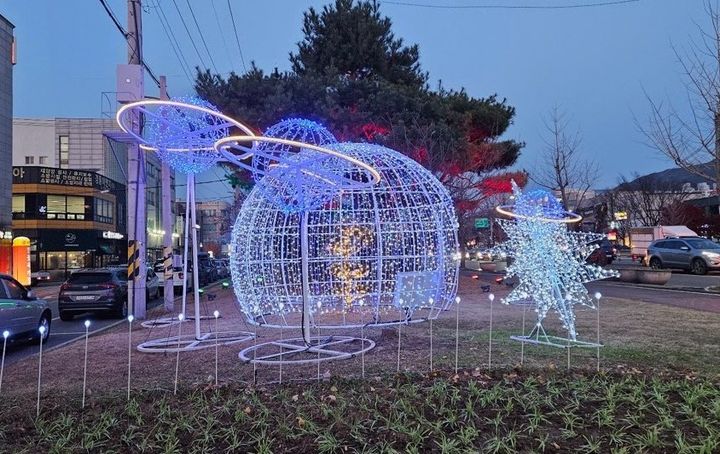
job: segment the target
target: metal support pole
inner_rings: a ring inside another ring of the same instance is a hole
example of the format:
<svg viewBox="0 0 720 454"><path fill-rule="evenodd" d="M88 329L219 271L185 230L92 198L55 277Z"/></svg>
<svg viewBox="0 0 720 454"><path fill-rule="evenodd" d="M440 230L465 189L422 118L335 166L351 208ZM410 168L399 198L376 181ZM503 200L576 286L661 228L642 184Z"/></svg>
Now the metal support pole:
<svg viewBox="0 0 720 454"><path fill-rule="evenodd" d="M136 318L144 319L146 315L146 296L145 292L147 271L146 266L146 213L145 174L143 152L137 143L128 144L128 183L127 187L128 219L127 225L128 231L128 240L136 242L139 255L139 273L136 278L128 280L128 309ZM127 0L128 16L127 36L128 52L128 63L132 65L142 65L142 9L141 0ZM132 113L132 128L134 133L140 134L142 117L136 113ZM145 96L142 88L138 94L139 100Z"/></svg>
<svg viewBox="0 0 720 454"><path fill-rule="evenodd" d="M186 196L185 219L183 237L183 246L184 250L183 255L183 274L182 297L182 308L181 313L186 314L187 295L189 275L188 274L188 263L189 261L188 252L190 234L190 188L192 183L194 183L194 177L188 174L186 184Z"/></svg>
<svg viewBox="0 0 720 454"><path fill-rule="evenodd" d="M161 169L161 209L163 237L164 279L164 306L166 311L170 312L174 311L173 252L172 238L174 223L172 208L171 178L172 174L170 167L163 161ZM169 99L167 92L166 80L166 76L160 76L160 99L166 100Z"/></svg>
<svg viewBox="0 0 720 454"><path fill-rule="evenodd" d="M301 216L300 226L301 244L301 265L302 287L303 302L302 325L302 332L304 341L307 345L311 345L310 320L310 291L308 277L309 273L308 228L308 220L309 216L307 211L304 211Z"/></svg>
<svg viewBox="0 0 720 454"><path fill-rule="evenodd" d="M195 336L199 341L201 337L200 324L200 313L199 272L198 249L198 239L196 210L195 195L195 179L194 175L188 175L188 182L191 207L190 205L192 236L192 241L193 277L193 288L194 304L195 308L194 312L195 316Z"/></svg>

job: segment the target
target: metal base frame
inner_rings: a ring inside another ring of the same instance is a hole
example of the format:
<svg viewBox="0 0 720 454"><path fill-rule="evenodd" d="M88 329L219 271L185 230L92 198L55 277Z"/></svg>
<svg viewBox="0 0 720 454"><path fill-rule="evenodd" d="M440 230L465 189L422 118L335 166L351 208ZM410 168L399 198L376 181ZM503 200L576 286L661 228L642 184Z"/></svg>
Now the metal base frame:
<svg viewBox="0 0 720 454"><path fill-rule="evenodd" d="M306 344L303 338L298 338L283 340L277 340L251 346L241 351L238 356L243 362L253 364L276 365L282 364L287 365L294 365L313 364L330 361L348 359L362 355L375 347L375 342L370 339L346 336L316 336L310 338L310 345Z"/></svg>
<svg viewBox="0 0 720 454"><path fill-rule="evenodd" d="M176 315L175 317L163 317L152 320L148 320L141 323L142 328L159 328L176 325L181 322ZM216 318L211 315L203 315L198 318L201 320L213 320ZM185 322L190 321L194 321L196 317L193 315L186 315L183 321ZM217 317L222 319L222 316Z"/></svg>
<svg viewBox="0 0 720 454"><path fill-rule="evenodd" d="M585 341L576 340L550 335L547 334L542 326L536 325L532 331L527 336L515 335L509 337L512 339L524 343L536 345L544 345L559 348L596 348L604 346L598 343Z"/></svg>
<svg viewBox="0 0 720 454"><path fill-rule="evenodd" d="M221 345L231 345L248 341L254 339L254 333L241 331L225 332L211 333L206 333L198 337L192 334L181 335L149 340L137 346L138 351L146 353L164 353L194 351L214 347L216 344Z"/></svg>

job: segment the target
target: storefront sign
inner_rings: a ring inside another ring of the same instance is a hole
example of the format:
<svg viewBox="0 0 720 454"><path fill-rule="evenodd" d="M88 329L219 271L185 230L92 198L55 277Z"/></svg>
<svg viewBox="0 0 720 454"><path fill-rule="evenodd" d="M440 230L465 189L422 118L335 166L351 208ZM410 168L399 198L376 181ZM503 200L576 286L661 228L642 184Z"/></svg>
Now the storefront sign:
<svg viewBox="0 0 720 454"><path fill-rule="evenodd" d="M43 229L39 231L39 250L50 251L79 250L89 250L96 249L97 245L97 237L93 235L93 230L77 230Z"/></svg>
<svg viewBox="0 0 720 454"><path fill-rule="evenodd" d="M29 167L17 166L13 168L13 184L45 184L75 187L80 187L93 188L101 190L121 190L123 186L108 178L93 172L79 170L42 167Z"/></svg>
<svg viewBox="0 0 720 454"><path fill-rule="evenodd" d="M102 236L106 239L112 239L119 240L124 238L124 235L121 234L116 232L108 231L104 231Z"/></svg>

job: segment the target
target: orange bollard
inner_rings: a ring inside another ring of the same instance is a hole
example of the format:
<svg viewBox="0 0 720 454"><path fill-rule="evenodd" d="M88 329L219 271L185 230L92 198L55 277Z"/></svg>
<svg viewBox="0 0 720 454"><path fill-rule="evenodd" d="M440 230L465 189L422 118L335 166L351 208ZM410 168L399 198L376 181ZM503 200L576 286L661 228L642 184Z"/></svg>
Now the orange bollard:
<svg viewBox="0 0 720 454"><path fill-rule="evenodd" d="M31 282L30 248L30 239L26 237L18 237L12 240L12 274L14 278L24 286L30 286Z"/></svg>

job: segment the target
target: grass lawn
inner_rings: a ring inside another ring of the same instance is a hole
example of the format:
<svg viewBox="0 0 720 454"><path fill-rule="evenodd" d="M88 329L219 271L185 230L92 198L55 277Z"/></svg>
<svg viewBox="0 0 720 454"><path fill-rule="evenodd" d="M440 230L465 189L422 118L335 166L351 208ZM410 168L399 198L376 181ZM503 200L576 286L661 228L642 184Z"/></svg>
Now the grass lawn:
<svg viewBox="0 0 720 454"><path fill-rule="evenodd" d="M44 413L37 419L29 416L26 404L5 401L0 420L2 442L6 452L293 452L447 452L675 452L712 453L720 451L720 384L707 379L673 374L646 375L637 372L596 374L535 371L526 370L463 371L458 376L403 374L367 381L338 379L326 382L264 387L183 388L177 397L166 391L146 391L135 393L129 402L122 393L94 399L84 411L64 397L46 398Z"/></svg>
<svg viewBox="0 0 720 454"><path fill-rule="evenodd" d="M117 452L471 452L612 452L720 452L720 314L620 299L603 299L600 314L600 373L596 373L596 349L572 349L568 372L566 350L549 347L525 346L521 365L521 345L508 337L522 332L522 308L493 303L492 364L488 369L490 310L487 294L479 292L477 282L461 276L459 313L453 308L432 323L432 373L430 369L430 323L402 327L398 367L398 329L364 330L378 345L363 358L299 367L286 367L281 372L278 366L253 366L239 362L237 352L248 344L219 347L219 388L214 388L214 349L180 354L178 396L173 396L176 355L132 353L131 400L126 401L128 326L123 324L88 340L87 408L81 410L84 342L43 354L41 417L35 418L38 358L32 357L8 367L3 378L0 420L0 452L74 451ZM232 291L215 290L218 298L203 305L203 312L221 311L220 330L246 329L232 302ZM592 341L596 339L597 313L589 308L576 308L579 337ZM150 338L175 334L176 327L148 330L134 328L133 346ZM551 313L544 324L549 333L562 334L557 317ZM280 337L278 330L258 329L259 342ZM456 316L459 320L459 375L455 375ZM508 290L503 286L492 286L499 299ZM534 321L530 311L525 314L526 332ZM299 334L284 329L284 338ZM364 358L365 379L360 378Z"/></svg>

